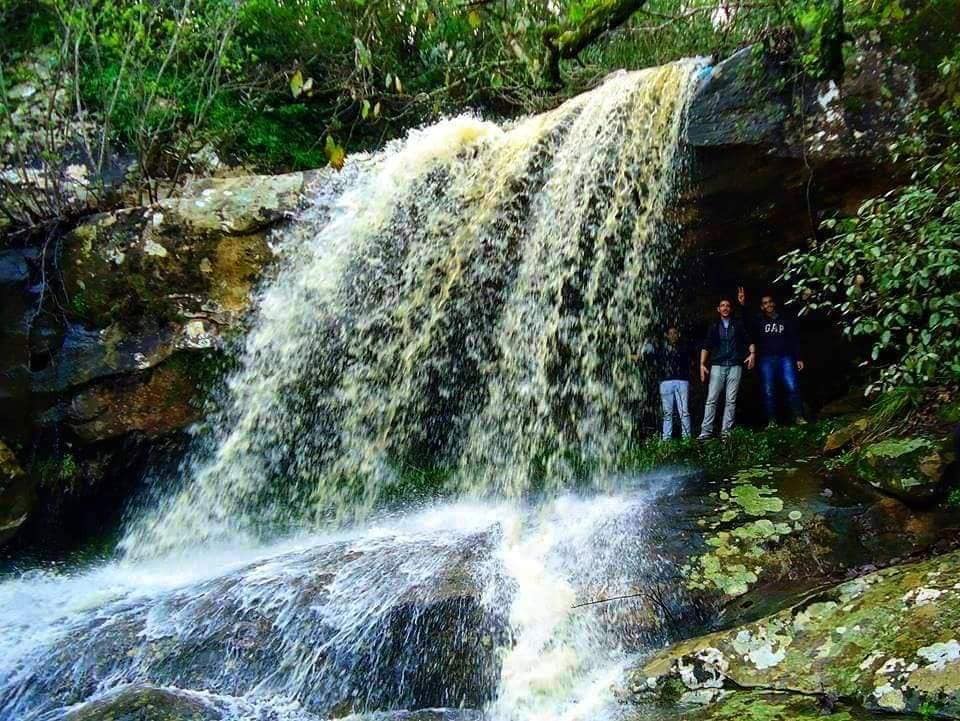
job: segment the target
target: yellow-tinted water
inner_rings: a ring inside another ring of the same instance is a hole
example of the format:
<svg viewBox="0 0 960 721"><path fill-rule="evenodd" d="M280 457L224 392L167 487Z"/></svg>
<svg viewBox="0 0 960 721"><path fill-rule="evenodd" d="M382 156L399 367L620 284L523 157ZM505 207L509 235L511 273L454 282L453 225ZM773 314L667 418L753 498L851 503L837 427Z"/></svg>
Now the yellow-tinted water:
<svg viewBox="0 0 960 721"><path fill-rule="evenodd" d="M454 468L451 483L461 492L518 496L535 483L561 487L573 478L573 459L585 459L602 473L634 435L635 408L646 402L643 363L637 358L645 341L663 330L662 294L672 260L671 228L664 216L682 164L681 139L684 111L701 64L687 61L647 70L614 74L599 87L547 113L502 126L465 115L419 130L375 156L356 160L315 198L277 242L283 259L277 277L262 290L237 372L195 453L184 465L182 489L172 494L159 493L156 507L134 524L123 545L131 552L147 553L222 536L259 535L279 524L311 524L321 519L361 515L374 505L405 463L430 461Z"/></svg>

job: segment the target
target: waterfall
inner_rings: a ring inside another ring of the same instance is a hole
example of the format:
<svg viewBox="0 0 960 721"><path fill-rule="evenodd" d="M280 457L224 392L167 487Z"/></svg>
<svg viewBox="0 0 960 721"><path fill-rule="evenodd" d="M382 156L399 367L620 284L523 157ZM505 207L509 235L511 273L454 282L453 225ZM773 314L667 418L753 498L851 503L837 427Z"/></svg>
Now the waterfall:
<svg viewBox="0 0 960 721"><path fill-rule="evenodd" d="M609 721L622 717L611 689L638 654L664 643L672 620L690 611L664 540L679 537L664 499L681 481L617 477L613 470L634 435L636 409L649 401L641 348L667 321L675 256L669 205L683 176L682 126L702 63L685 61L650 70L617 73L593 90L547 113L502 125L463 115L414 132L375 155L357 157L311 192L298 216L272 239L281 261L258 293L253 316L217 411L208 417L173 489L158 483L152 504L131 521L117 558L79 568L36 569L0 579L0 721L86 721L148 702L173 715L227 721L315 721L361 713L366 721L419 718L455 721ZM390 505L410 465L441 468L447 497ZM579 605L618 594L635 596L613 604Z"/></svg>
<svg viewBox="0 0 960 721"><path fill-rule="evenodd" d="M132 555L149 555L186 543L226 537L259 537L276 529L365 514L401 479L405 465L447 467L449 488L514 498L534 487L564 487L587 465L599 478L611 470L635 433L636 409L649 401L641 347L661 332L674 252L667 208L683 160L679 142L686 105L702 63L685 61L643 71L615 73L596 89L545 113L502 126L465 115L413 132L375 156L354 159L338 178L316 191L298 218L274 240L284 261L277 275L260 293L253 322L221 411L209 422L213 429L183 467L184 487L134 523L123 544Z"/></svg>

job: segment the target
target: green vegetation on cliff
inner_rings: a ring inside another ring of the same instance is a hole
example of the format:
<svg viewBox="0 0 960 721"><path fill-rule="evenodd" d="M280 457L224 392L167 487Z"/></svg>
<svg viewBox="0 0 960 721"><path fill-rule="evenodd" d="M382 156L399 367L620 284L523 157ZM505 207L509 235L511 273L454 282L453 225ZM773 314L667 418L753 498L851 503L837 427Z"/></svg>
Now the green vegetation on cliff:
<svg viewBox="0 0 960 721"><path fill-rule="evenodd" d="M960 16L958 0L835 1L783 0L720 3L704 0L525 0L509 3L453 3L442 0L296 0L176 0L116 2L112 0L1 0L0 14L7 41L0 52L0 134L5 142L0 164L29 168L31 160L87 164L83 191L102 205L96 183L125 173L139 192L155 199L187 172L208 172L224 161L267 173L341 163L345 152L372 147L443 115L476 108L493 115L512 115L548 108L592 85L613 69L645 67L693 55L723 56L756 41L813 77L840 77L853 38L883 44L929 71L952 52ZM20 222L58 213L62 198L45 209L34 199L19 204L8 201L7 213ZM47 181L45 191L64 194L63 179Z"/></svg>

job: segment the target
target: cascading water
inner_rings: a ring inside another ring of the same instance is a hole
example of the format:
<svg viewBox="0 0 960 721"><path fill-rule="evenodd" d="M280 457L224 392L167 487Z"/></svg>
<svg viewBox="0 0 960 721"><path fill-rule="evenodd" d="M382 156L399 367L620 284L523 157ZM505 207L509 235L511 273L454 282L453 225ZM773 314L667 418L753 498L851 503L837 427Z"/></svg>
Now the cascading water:
<svg viewBox="0 0 960 721"><path fill-rule="evenodd" d="M692 61L610 77L602 86L550 112L503 127L464 116L416 132L376 156L358 159L316 191L295 223L275 239L282 266L261 292L238 368L174 491L159 490L153 506L130 524L120 560L70 573L32 571L0 583L0 719L79 719L116 696L153 686L197 710L198 718L315 720L352 712L439 707L481 710L492 721L546 721L609 718L616 714L610 688L632 653L659 638L659 609L642 600L573 609L577 602L642 587L664 571L648 535L650 508L664 491L657 484L581 496L560 495L585 463L600 484L632 437L635 406L645 400L645 378L637 354L662 320L655 302L670 272L670 224L664 219L682 160L679 143L685 108L702 64ZM425 461L447 467L458 501L391 513L377 505L407 463ZM346 517L356 522L318 535L318 523ZM523 496L534 487L547 491L535 501Z"/></svg>
<svg viewBox="0 0 960 721"><path fill-rule="evenodd" d="M700 64L689 61L637 72L615 74L599 87L550 112L504 127L463 116L414 133L379 156L353 164L332 188L327 186L280 241L288 262L264 292L215 433L185 468L186 488L139 523L124 543L134 553L150 553L197 538L260 533L277 525L368 510L410 459L453 466L455 486L515 497L538 482L560 488L570 482L577 460L607 472L633 435L635 408L645 400L646 379L637 358L646 339L659 332L658 292L664 285L670 247L664 209L675 183L681 125Z"/></svg>

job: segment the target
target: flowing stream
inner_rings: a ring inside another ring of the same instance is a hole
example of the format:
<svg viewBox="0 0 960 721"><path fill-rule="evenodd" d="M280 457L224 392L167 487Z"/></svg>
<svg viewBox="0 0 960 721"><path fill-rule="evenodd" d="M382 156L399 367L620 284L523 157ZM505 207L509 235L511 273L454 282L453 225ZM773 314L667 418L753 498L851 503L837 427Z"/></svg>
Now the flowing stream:
<svg viewBox="0 0 960 721"><path fill-rule="evenodd" d="M302 720L402 709L445 708L505 721L615 718L620 713L611 690L632 655L662 640L665 605L651 593L616 604L573 607L584 601L647 588L665 574L648 523L670 484L650 479L626 489L610 480L635 431L634 419L648 387L639 349L662 329L675 265L669 201L683 179L682 130L686 107L704 65L689 61L617 75L550 112L503 126L464 115L415 132L376 155L352 159L344 171L313 191L299 217L274 239L281 265L261 290L236 370L175 481L156 479L152 502L132 519L115 560L65 572L34 570L0 582L0 719L82 719L123 694L154 693L202 718ZM441 468L446 498L412 507L388 503L405 487L411 465ZM584 479L588 488L576 496L565 490Z"/></svg>

